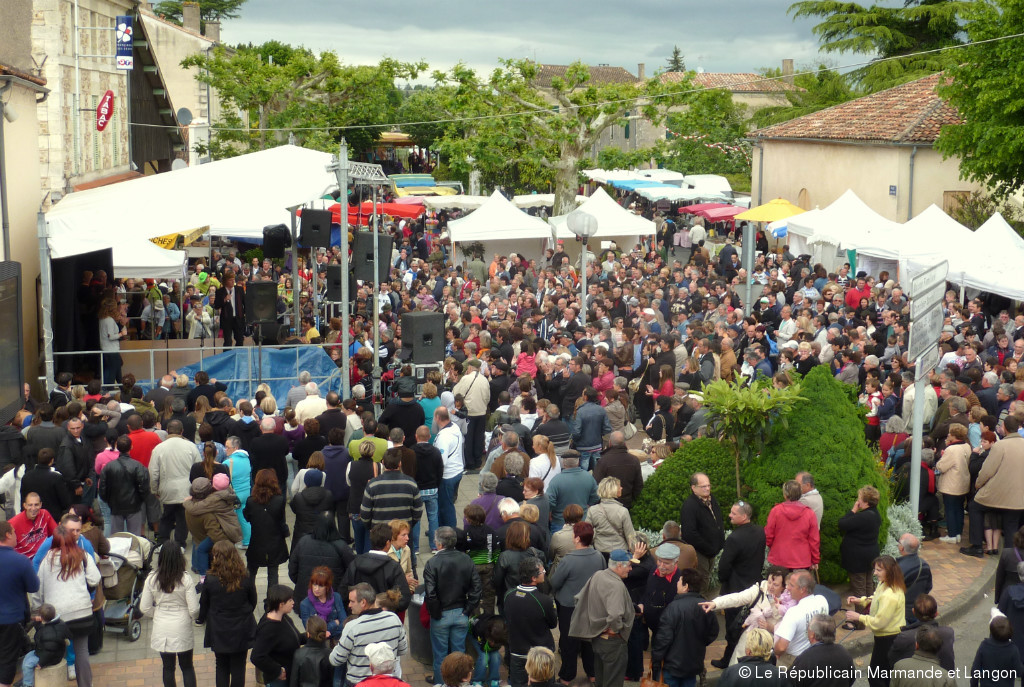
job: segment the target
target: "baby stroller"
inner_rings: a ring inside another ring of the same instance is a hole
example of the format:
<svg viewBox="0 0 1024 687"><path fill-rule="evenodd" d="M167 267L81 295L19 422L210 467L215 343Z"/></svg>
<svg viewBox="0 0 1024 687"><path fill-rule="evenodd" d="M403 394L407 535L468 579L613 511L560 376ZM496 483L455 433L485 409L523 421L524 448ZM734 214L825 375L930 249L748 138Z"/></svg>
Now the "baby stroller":
<svg viewBox="0 0 1024 687"><path fill-rule="evenodd" d="M141 637L142 628L140 620L142 616L139 607L143 586L150 571L152 558L155 548L150 540L125 532L113 534L110 538L111 552L99 564L106 601L104 605L104 628L118 628L133 643Z"/></svg>

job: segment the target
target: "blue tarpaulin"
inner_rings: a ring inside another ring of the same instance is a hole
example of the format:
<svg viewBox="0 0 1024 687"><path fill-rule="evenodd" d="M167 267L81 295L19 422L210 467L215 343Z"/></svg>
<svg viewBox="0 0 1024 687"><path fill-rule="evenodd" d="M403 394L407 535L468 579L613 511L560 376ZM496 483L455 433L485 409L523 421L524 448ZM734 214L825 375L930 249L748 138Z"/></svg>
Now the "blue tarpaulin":
<svg viewBox="0 0 1024 687"><path fill-rule="evenodd" d="M663 188L674 188L678 191L679 187L652 180L637 180L633 179L627 180L622 180L612 179L608 181L613 187L626 190L635 190L639 188L650 188L654 187Z"/></svg>
<svg viewBox="0 0 1024 687"><path fill-rule="evenodd" d="M260 374L260 350L255 345L247 348L240 348L203 359L202 369L198 363L177 369L178 374L187 374L191 380L199 369L205 370L211 378L228 384L227 394L234 401L245 398L252 398L261 379L269 385L281 409L289 389L296 385L298 372L304 370L309 372L313 380L319 384L322 394L330 390L341 392L342 381L341 371L323 348L316 346L304 346L282 349L262 348L262 374Z"/></svg>

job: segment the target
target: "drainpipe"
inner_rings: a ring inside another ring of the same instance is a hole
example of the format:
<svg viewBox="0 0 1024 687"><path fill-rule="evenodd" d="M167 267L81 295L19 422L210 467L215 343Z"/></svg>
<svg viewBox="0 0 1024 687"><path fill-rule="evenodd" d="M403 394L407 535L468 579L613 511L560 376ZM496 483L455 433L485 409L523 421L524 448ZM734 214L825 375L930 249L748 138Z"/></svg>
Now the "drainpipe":
<svg viewBox="0 0 1024 687"><path fill-rule="evenodd" d="M762 196L763 190L763 157L764 153L763 142L759 140L752 145L757 148L759 152L758 179L758 189L757 202L754 204L755 206L763 204Z"/></svg>
<svg viewBox="0 0 1024 687"><path fill-rule="evenodd" d="M913 216L913 203L914 181L915 159L918 148L917 146L913 146L911 150L909 161L909 173L908 198L907 221L911 220Z"/></svg>

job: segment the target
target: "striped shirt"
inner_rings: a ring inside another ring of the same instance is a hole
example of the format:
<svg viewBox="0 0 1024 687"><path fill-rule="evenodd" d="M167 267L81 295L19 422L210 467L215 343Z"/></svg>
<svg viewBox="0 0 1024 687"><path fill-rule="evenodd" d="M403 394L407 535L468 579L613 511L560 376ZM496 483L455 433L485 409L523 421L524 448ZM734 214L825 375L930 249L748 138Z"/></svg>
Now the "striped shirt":
<svg viewBox="0 0 1024 687"><path fill-rule="evenodd" d="M345 624L338 644L332 651L329 658L330 663L335 666L347 665L347 680L354 684L372 675L365 649L370 643L383 642L391 647L397 658L409 652L406 634L401 622L393 612L376 609L371 609L350 620ZM396 661L396 677L401 677L400 662Z"/></svg>
<svg viewBox="0 0 1024 687"><path fill-rule="evenodd" d="M422 504L419 487L415 481L398 470L388 471L368 482L364 490L360 511L360 519L368 525L387 523L394 519L404 520L411 523L419 522L422 512Z"/></svg>

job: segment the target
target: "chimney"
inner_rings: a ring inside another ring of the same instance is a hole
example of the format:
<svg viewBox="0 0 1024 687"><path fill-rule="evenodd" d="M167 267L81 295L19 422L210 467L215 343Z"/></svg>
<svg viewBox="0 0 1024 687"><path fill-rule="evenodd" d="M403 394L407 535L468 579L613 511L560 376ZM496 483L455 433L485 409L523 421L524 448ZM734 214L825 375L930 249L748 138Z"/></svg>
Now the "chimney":
<svg viewBox="0 0 1024 687"><path fill-rule="evenodd" d="M646 79L645 72L645 63L638 63L638 80L642 81Z"/></svg>
<svg viewBox="0 0 1024 687"><path fill-rule="evenodd" d="M205 37L216 43L220 42L220 20L211 20L206 22L205 27Z"/></svg>
<svg viewBox="0 0 1024 687"><path fill-rule="evenodd" d="M782 59L782 71L783 81L788 84L793 85L794 83L794 59Z"/></svg>
<svg viewBox="0 0 1024 687"><path fill-rule="evenodd" d="M191 2L187 1L182 3L182 27L199 35L200 33L200 7L198 2Z"/></svg>

